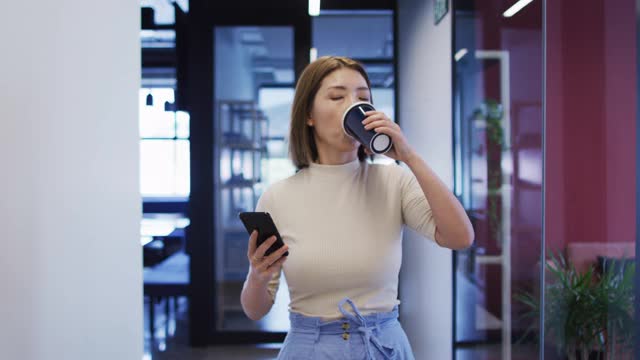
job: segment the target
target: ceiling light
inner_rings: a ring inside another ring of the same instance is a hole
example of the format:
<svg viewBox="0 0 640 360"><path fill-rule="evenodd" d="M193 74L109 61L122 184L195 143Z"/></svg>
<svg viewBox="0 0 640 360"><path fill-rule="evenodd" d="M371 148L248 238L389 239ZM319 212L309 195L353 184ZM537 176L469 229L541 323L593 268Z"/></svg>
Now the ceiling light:
<svg viewBox="0 0 640 360"><path fill-rule="evenodd" d="M465 48L461 48L463 49L458 50L454 56L456 62L463 58L468 52L469 51Z"/></svg>
<svg viewBox="0 0 640 360"><path fill-rule="evenodd" d="M309 7L308 11L310 16L318 16L320 13L320 0L309 0Z"/></svg>
<svg viewBox="0 0 640 360"><path fill-rule="evenodd" d="M508 18L511 17L517 13L534 0L520 0L514 4L508 9L503 13L503 16Z"/></svg>

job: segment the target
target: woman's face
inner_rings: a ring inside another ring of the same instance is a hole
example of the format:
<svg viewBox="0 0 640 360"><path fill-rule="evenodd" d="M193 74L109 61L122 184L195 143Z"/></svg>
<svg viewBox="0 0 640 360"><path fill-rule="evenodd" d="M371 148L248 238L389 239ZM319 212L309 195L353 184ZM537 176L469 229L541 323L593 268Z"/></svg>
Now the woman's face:
<svg viewBox="0 0 640 360"><path fill-rule="evenodd" d="M358 145L357 141L345 134L341 123L343 114L350 105L359 101L370 101L370 91L364 78L358 71L347 68L341 68L334 71L324 78L314 99L310 116L306 123L314 128L316 142L318 147L327 146L341 152L357 151Z"/></svg>

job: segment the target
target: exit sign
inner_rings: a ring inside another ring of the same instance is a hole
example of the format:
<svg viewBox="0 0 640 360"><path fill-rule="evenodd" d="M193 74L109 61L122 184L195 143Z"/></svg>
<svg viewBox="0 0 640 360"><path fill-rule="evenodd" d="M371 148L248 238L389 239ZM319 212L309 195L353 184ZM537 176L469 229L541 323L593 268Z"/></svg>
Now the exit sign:
<svg viewBox="0 0 640 360"><path fill-rule="evenodd" d="M436 0L435 3L435 12L434 10L435 16L435 24L437 25L444 17L447 14L448 10L448 1L450 0Z"/></svg>

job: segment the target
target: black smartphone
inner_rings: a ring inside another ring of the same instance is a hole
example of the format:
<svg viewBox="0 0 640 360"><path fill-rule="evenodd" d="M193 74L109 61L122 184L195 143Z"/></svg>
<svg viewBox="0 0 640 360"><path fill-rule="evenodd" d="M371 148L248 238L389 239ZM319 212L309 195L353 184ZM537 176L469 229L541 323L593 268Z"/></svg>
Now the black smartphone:
<svg viewBox="0 0 640 360"><path fill-rule="evenodd" d="M284 245L284 243L269 213L265 212L243 212L238 215L250 235L254 230L258 230L258 238L256 244L257 248L265 241L272 236L276 236L276 241L269 248L266 252L265 256L269 255ZM288 256L290 252L286 251L283 256Z"/></svg>

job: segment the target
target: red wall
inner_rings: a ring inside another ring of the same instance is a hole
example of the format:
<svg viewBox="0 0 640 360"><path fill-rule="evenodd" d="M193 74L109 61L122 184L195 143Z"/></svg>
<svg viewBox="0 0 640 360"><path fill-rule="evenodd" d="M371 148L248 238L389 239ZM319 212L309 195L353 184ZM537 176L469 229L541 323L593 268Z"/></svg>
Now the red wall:
<svg viewBox="0 0 640 360"><path fill-rule="evenodd" d="M606 1L602 0L588 1L564 0L547 2L547 17L546 138L545 167L546 202L545 211L547 249L562 249L570 242L606 242L635 241L635 177L636 63L635 49L636 43L635 4L633 0Z"/></svg>
<svg viewBox="0 0 640 360"><path fill-rule="evenodd" d="M543 55L542 1L535 1L514 17L507 19L501 16L507 5L503 0L475 1L476 48L487 50L508 50L510 58L511 131L515 169L513 179L513 206L511 215L512 239L512 289L537 288L542 234L542 216L541 160L544 156L544 185L546 189L544 212L546 249L563 250L572 242L635 242L635 133L637 88L636 79L636 31L635 2L631 0L555 0L546 2L546 50ZM483 304L490 312L500 317L501 271L498 266L485 266L478 275L484 282L486 297ZM498 99L500 91L498 67L487 62L481 72L482 86L477 96ZM476 244L486 249L487 254L497 255L500 250L488 233L486 221L476 224ZM513 302L514 319L518 318L519 303ZM546 116L546 127L542 135L542 113ZM547 144L542 153L542 136ZM543 110L542 91L546 94ZM543 63L546 67L546 78L542 68ZM519 172L520 166L529 173Z"/></svg>
<svg viewBox="0 0 640 360"><path fill-rule="evenodd" d="M501 18L500 2L476 2L482 22L478 44L479 48L508 50L511 57L511 105L513 149L514 154L533 144L516 141L526 135L532 140L534 147L542 148L541 137L531 137L536 128L542 129L541 112L519 113L516 108L521 105L542 103L542 63L546 65L545 104L546 118L544 163L546 192L544 213L546 246L548 250L564 250L570 242L635 242L635 184L636 58L635 54L636 40L635 4L633 0L547 1L546 26L546 55L542 56L542 34L536 42L536 33L542 29L540 2L536 2L512 19ZM514 184L512 222L512 282L514 288L531 285L536 286L540 249L541 192L532 184L523 187L515 177ZM487 309L498 316L500 307L500 272L498 268L488 268L486 274ZM484 69L484 96L497 97L499 76L493 68ZM500 251L479 234L479 243L487 243L488 253ZM538 164L528 163L535 168Z"/></svg>

